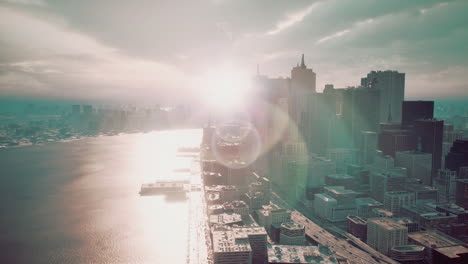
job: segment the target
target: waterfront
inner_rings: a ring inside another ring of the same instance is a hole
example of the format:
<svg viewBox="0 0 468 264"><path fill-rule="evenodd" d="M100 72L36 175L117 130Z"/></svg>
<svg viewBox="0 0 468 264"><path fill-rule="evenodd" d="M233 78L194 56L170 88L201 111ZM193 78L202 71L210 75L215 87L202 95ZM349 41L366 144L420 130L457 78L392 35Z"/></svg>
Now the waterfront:
<svg viewBox="0 0 468 264"><path fill-rule="evenodd" d="M0 179L0 221L3 231L0 235L0 261L4 263L187 263L187 248L189 221L189 201L168 201L162 196L139 197L138 193L141 183L156 179L162 179L172 174L174 169L191 166L191 157L176 157L177 147L198 147L202 132L198 130L179 130L81 139L76 141L51 143L40 146L33 146L0 150L0 165L2 172Z"/></svg>

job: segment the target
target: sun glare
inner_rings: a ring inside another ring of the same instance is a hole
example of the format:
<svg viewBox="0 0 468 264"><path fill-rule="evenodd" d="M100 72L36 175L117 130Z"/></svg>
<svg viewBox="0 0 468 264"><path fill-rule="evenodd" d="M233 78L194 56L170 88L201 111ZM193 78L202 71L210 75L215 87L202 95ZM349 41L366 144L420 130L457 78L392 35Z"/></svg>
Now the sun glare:
<svg viewBox="0 0 468 264"><path fill-rule="evenodd" d="M204 101L212 107L220 110L241 107L246 99L246 94L250 86L248 75L241 71L229 69L230 70L221 70L211 71L204 75L202 79L200 90L204 91L201 95Z"/></svg>

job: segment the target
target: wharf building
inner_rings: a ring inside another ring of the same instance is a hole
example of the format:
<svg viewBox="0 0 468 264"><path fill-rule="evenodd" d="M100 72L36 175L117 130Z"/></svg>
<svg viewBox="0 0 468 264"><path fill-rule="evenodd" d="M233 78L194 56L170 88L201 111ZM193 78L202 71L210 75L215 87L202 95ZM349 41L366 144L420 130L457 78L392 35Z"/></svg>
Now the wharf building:
<svg viewBox="0 0 468 264"><path fill-rule="evenodd" d="M438 263L467 263L468 259L468 249L464 242L460 241L441 232L432 230L425 231L412 233L408 235L409 242L412 244L419 245L425 247L424 254L425 259L427 263L435 264Z"/></svg>
<svg viewBox="0 0 468 264"><path fill-rule="evenodd" d="M395 246L400 246L407 245L408 235L408 228L388 218L372 218L367 220L367 244L378 251L384 254L388 255L391 248Z"/></svg>
<svg viewBox="0 0 468 264"><path fill-rule="evenodd" d="M305 229L304 225L296 223L291 221L292 222L286 222L281 224L280 229L280 242L281 244L290 245L304 245L305 241Z"/></svg>

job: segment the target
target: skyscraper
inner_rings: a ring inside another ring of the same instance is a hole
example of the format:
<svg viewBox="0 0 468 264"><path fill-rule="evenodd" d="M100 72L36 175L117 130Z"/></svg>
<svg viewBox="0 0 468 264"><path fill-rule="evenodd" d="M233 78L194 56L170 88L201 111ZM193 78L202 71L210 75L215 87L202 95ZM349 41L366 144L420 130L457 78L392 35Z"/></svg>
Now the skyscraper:
<svg viewBox="0 0 468 264"><path fill-rule="evenodd" d="M408 228L388 218L374 218L368 220L367 225L367 243L372 247L383 254L387 254L392 247L397 246L406 245L408 238Z"/></svg>
<svg viewBox="0 0 468 264"><path fill-rule="evenodd" d="M304 55L302 55L301 62L300 66L299 64L291 70L291 86L290 93L291 97L290 110L290 115L293 119L299 125L304 122L305 114L307 110L307 100L309 94L316 92L316 75L311 68L309 70L305 64Z"/></svg>
<svg viewBox="0 0 468 264"><path fill-rule="evenodd" d="M434 101L402 101L402 117L401 124L402 122L402 127L407 128L405 127L411 126L414 121L420 119L432 119L434 110Z"/></svg>
<svg viewBox="0 0 468 264"><path fill-rule="evenodd" d="M390 116L391 121L399 123L401 120L401 109L402 103L404 99L405 85L405 73L400 73L396 71L372 71L366 75L368 76L361 79L361 86L368 87L380 90L380 122L387 122Z"/></svg>
<svg viewBox="0 0 468 264"><path fill-rule="evenodd" d="M432 174L434 178L438 170L441 169L442 147L443 133L444 121L440 120L428 119L420 119L415 121L414 122L414 131L417 138L417 149L420 151L432 154Z"/></svg>

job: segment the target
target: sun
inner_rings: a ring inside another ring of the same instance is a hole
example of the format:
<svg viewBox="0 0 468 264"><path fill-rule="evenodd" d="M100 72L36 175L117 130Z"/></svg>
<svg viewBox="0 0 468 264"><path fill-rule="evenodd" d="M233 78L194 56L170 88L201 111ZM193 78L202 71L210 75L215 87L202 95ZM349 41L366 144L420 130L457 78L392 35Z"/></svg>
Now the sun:
<svg viewBox="0 0 468 264"><path fill-rule="evenodd" d="M208 71L208 72L202 76L200 91L204 91L201 94L203 101L207 103L210 107L221 110L226 110L234 108L242 107L247 99L249 88L250 90L250 78L243 71L230 68L228 69L221 69Z"/></svg>

